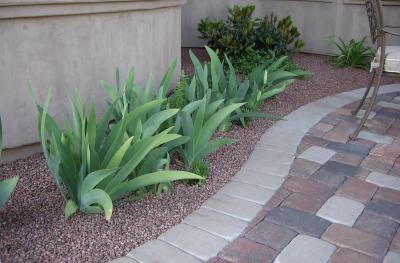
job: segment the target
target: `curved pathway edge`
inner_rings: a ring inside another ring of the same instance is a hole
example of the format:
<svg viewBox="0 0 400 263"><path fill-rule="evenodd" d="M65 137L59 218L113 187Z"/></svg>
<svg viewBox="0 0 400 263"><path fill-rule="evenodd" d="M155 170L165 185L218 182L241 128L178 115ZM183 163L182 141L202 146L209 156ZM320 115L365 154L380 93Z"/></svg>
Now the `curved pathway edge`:
<svg viewBox="0 0 400 263"><path fill-rule="evenodd" d="M154 240L147 242L133 250L124 257L111 262L141 263L154 262L205 262L215 257L220 251L241 234L281 186L288 174L296 153L297 148L301 140L311 128L329 113L350 103L360 100L365 89L363 88L323 98L305 105L290 113L282 120L277 122L267 130L255 147L253 152L237 174L226 185L210 198L197 210L184 219L183 222L173 227ZM380 94L400 92L400 84L384 85L380 89Z"/></svg>

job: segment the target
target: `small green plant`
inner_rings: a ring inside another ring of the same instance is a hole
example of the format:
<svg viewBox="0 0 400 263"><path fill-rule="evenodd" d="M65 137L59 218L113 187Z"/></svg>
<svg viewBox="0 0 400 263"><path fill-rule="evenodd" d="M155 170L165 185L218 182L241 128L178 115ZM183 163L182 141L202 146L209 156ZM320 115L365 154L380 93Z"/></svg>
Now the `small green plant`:
<svg viewBox="0 0 400 263"><path fill-rule="evenodd" d="M263 64L254 68L252 72L247 76L251 84L247 99L248 103L246 106L251 109L257 107L261 103L270 98L284 91L288 85L294 82L296 78L305 77L309 75L309 72L297 69L293 67L289 60L287 56L282 56L271 64Z"/></svg>
<svg viewBox="0 0 400 263"><path fill-rule="evenodd" d="M116 71L116 83L114 87L104 81L100 82L102 87L110 97L109 105L114 99L116 102L116 109L113 114L114 115L113 122L121 120L125 114L130 114L134 111L141 112L140 115L135 122L131 122L127 126L127 134L136 138L145 139L158 133L172 126L174 121L173 119L180 109L170 105L171 98L167 98L167 92L169 88L172 77L176 67L176 59L169 66L159 86L153 88L153 76L150 76L144 88L136 84L134 70L130 70L126 79L121 85L118 68ZM154 152L150 152L146 159L150 158L153 165L146 165L146 173L157 171L165 167L169 167L169 152L173 150L165 147L159 149L155 149ZM164 192L168 189L172 188L172 184L168 183L163 183L143 189L143 193L147 191L151 191L157 194ZM176 142L183 142L182 138L178 138ZM169 144L175 148L180 144ZM183 107L183 101L181 101L179 106ZM144 111L136 111L142 109Z"/></svg>
<svg viewBox="0 0 400 263"><path fill-rule="evenodd" d="M213 106L218 105L217 107L229 106L235 103L242 103L244 105L248 102L246 99L250 86L250 82L246 79L240 81L237 77L235 69L227 56L225 56L225 61L220 60L216 52L206 46L206 49L211 59L210 63L203 66L191 51L190 54L192 61L195 66L195 75L190 86L187 86L186 91L188 101L200 100L201 98L206 97L208 104L223 100L221 104L214 103ZM228 130L233 122L239 120L242 125L246 125L244 119L251 117L256 118L270 118L271 116L267 114L254 111L254 108L250 110L246 108L245 112L242 110L247 106L241 106L229 115L221 124L219 128L220 130L224 131Z"/></svg>
<svg viewBox="0 0 400 263"><path fill-rule="evenodd" d="M259 20L259 25L256 32L255 31L256 37L256 50L267 51L276 54L281 55L285 55L289 52L290 48L286 44L282 34L276 25L277 21L277 16L265 16L263 19Z"/></svg>
<svg viewBox="0 0 400 263"><path fill-rule="evenodd" d="M335 44L339 51L339 53L332 54L335 60L335 65L338 67L351 67L365 69L369 69L371 61L372 61L375 55L374 49L367 45L367 38L365 37L358 41L353 39L347 44L344 40L340 38L336 42L334 36L327 39L330 42Z"/></svg>
<svg viewBox="0 0 400 263"><path fill-rule="evenodd" d="M177 122L176 129L188 140L179 147L179 152L187 170L194 171L199 170L204 177L207 170L202 163L204 162L204 158L210 153L215 151L221 147L221 146L233 143L234 141L230 139L222 138L212 140L211 138L223 121L233 112L242 106L242 103L236 103L222 107L224 100L219 100L209 104L206 96L201 100L191 102L179 112Z"/></svg>
<svg viewBox="0 0 400 263"><path fill-rule="evenodd" d="M19 178L18 177L14 177L12 178L11 178L0 181L0 209L3 208L13 192L17 184ZM2 143L3 139L1 116L0 119L0 156L1 158L2 147Z"/></svg>
<svg viewBox="0 0 400 263"><path fill-rule="evenodd" d="M157 88L153 88L154 76L151 74L144 88L136 84L135 83L135 73L134 68L130 70L126 79L123 84L121 84L119 70L116 70L116 82L115 86L111 85L104 81L101 81L101 86L108 95L110 99L109 103L116 101L115 111L113 113L116 121L121 120L124 112L130 112L138 107L150 102L154 102L156 100L163 100L163 103L158 105L141 117L138 123L133 123L134 127L130 127L129 132L141 130L140 126L145 124L143 123L151 118L159 120L163 119L162 123L178 112L175 110L168 110L167 101L167 94L176 66L177 61L173 60L170 64L159 85ZM154 132L158 131L160 127L157 127Z"/></svg>
<svg viewBox="0 0 400 263"><path fill-rule="evenodd" d="M205 17L207 18L202 19L198 26L198 30L201 34L200 38L208 41L207 45L215 49L220 49L224 50L224 48L223 44L221 40L224 36L224 34L227 30L226 26L224 21L211 19L209 17Z"/></svg>
<svg viewBox="0 0 400 263"><path fill-rule="evenodd" d="M247 75L257 66L266 63L271 60L272 57L274 57L273 52L268 52L255 50L255 51L249 53L244 55L237 58L232 58L231 61L232 64L239 74L243 75Z"/></svg>
<svg viewBox="0 0 400 263"><path fill-rule="evenodd" d="M247 76L249 74L257 67L262 65L266 67L273 64L281 56L277 55L273 52L258 51L254 51L246 55L244 55L238 58L233 58L231 61L233 66L237 71L237 72L243 76ZM288 65L284 68L288 71L299 70L299 67L292 62L289 57L284 63Z"/></svg>
<svg viewBox="0 0 400 263"><path fill-rule="evenodd" d="M281 92L298 77L306 76L308 73L304 71L296 69L287 57L282 57L278 59L274 58L263 63L254 68L248 76L237 77L236 70L226 55L224 61L220 60L216 52L206 46L211 61L203 66L191 51L190 54L192 61L195 66L195 75L191 81L190 85L186 85L183 92L187 101L190 102L206 97L209 104L219 100L223 100L223 106L227 106L235 103L243 103L243 105L232 113L220 126L220 130L228 130L232 122L238 122L244 126L249 121L255 118L266 118L277 119L277 117L258 111L259 104L268 98Z"/></svg>
<svg viewBox="0 0 400 263"><path fill-rule="evenodd" d="M191 173L180 171L161 171L150 172L154 167L158 167L159 158L155 151L164 151L160 146L181 137L176 134L170 134L172 127L164 130L155 135L137 137L128 135L128 127L137 122L147 112L155 109L161 104L162 100L147 103L129 112L125 109L121 112L122 118L109 125L113 113L118 110L118 99L111 103L98 122L96 118L96 108L93 102L88 112L77 92L75 103L69 98L72 116L72 122L65 117L63 130L48 113L51 94L50 89L43 108L37 101L38 121L38 131L45 158L59 190L66 202L64 213L66 219L73 215L79 210L85 213L104 213L106 220L110 220L114 201L149 186L176 180L189 179L201 179L202 177ZM159 126L160 122L154 121L154 126Z"/></svg>
<svg viewBox="0 0 400 263"><path fill-rule="evenodd" d="M190 85L190 80L189 76L186 75L184 71L182 71L181 74L180 79L173 93L168 99L171 108L175 108L182 109L187 103L187 101L185 97L185 88Z"/></svg>
<svg viewBox="0 0 400 263"><path fill-rule="evenodd" d="M199 24L198 29L201 34L200 38L203 39L208 40L208 45L214 49L219 50L233 57L237 57L252 51L255 46L254 32L258 22L251 17L255 9L255 5L240 6L236 5L232 7L228 7L228 12L229 14L226 21L218 20L213 20L209 18L202 19Z"/></svg>
<svg viewBox="0 0 400 263"><path fill-rule="evenodd" d="M289 50L290 49L293 51L298 51L302 48L303 48L305 44L303 40L299 38L301 34L298 29L294 24L292 17L290 16L285 17L278 22L277 16L273 13L271 13L270 16L266 16L264 19L264 23L271 25L276 28L277 28L283 40L283 44L282 46ZM279 52L277 53L281 53L283 52Z"/></svg>
<svg viewBox="0 0 400 263"><path fill-rule="evenodd" d="M208 164L204 161L194 161L191 166L191 168L190 172L197 174L203 177L203 178L207 178L208 172ZM196 180L186 180L186 182L190 185L198 184L203 185L205 182L205 180L200 180L202 181Z"/></svg>

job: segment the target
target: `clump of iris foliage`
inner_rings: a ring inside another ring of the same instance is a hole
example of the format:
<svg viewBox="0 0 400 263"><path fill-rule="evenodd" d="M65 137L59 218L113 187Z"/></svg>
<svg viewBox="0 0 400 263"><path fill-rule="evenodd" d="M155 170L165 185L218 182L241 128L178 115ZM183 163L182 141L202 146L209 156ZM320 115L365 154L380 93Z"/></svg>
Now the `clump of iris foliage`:
<svg viewBox="0 0 400 263"><path fill-rule="evenodd" d="M95 102L84 103L78 91L73 98L69 96L70 112L69 116L64 116L63 127L49 113L51 89L43 105L38 101L30 89L36 104L38 116L38 131L45 158L59 190L65 201L64 215L66 219L80 211L84 213L103 213L107 221L111 219L114 202L122 198L132 200L146 193L159 194L173 187L172 182L178 180L190 184L203 184L207 175L208 167L205 157L223 146L234 143L233 139L213 136L216 131L226 131L234 124L245 125L254 118L279 118L257 110L258 106L266 100L280 93L298 77L306 76L307 72L291 68L287 57L283 56L269 63L263 63L253 68L250 73L239 77L229 57L225 54L222 60L213 49L206 47L211 62L202 64L193 53L189 53L196 71L193 76L181 75L181 79L171 95L167 96L171 80L174 76L176 61L172 62L159 85L154 86L154 78L151 74L144 88L135 83L135 71L131 69L122 83L118 69L115 75L115 83L101 82L101 86L108 95L107 108L99 117ZM171 156L174 152L185 171L170 170Z"/></svg>
<svg viewBox="0 0 400 263"><path fill-rule="evenodd" d="M15 188L19 178L18 177L15 177L11 178L0 181L0 209L2 209L3 208L13 192ZM0 119L0 158L1 156L2 148L3 136L1 118Z"/></svg>
<svg viewBox="0 0 400 263"><path fill-rule="evenodd" d="M195 55L190 51L190 55L196 72L192 77L182 74L181 79L174 92L169 98L170 104L180 107L181 111L175 121L175 131L187 137L192 138L189 142L178 147L178 151L187 168L194 171L194 167L204 167L203 163L206 155L224 145L231 144L232 140L223 138L209 141L215 130L227 131L233 123L245 126L254 118L268 118L277 119L278 117L258 111L258 106L266 100L284 91L287 86L294 82L295 78L306 76L308 72L289 68L287 62L288 58L283 56L272 63L262 64L252 69L251 73L246 76L238 77L235 69L227 55L221 60L215 51L205 46L211 61L202 65ZM206 124L206 119L218 119L210 130L203 130L202 123ZM220 112L217 117L213 116L216 112ZM202 168L205 172L208 169Z"/></svg>
<svg viewBox="0 0 400 263"><path fill-rule="evenodd" d="M246 74L250 73L253 68L263 63L267 63L277 57L300 50L304 46L304 42L300 37L300 33L298 29L294 24L293 20L290 15L278 21L277 15L272 13L262 18L253 18L253 14L255 10L255 5L250 5L240 6L236 5L228 9L228 17L224 20L211 19L207 17L201 20L198 26L200 34L200 38L206 40L209 47L220 52L220 54L225 54L231 59L232 63L239 73Z"/></svg>

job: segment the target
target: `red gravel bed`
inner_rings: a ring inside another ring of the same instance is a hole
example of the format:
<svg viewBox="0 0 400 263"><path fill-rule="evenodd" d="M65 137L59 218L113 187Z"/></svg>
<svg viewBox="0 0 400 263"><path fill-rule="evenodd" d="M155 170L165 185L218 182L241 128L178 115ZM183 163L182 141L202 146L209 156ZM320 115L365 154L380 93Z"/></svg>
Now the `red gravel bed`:
<svg viewBox="0 0 400 263"><path fill-rule="evenodd" d="M267 120L255 120L246 128L235 126L225 136L235 139L236 143L221 149L207 158L210 166L208 179L204 187L190 186L176 184L175 191L164 194L160 197L150 196L141 200L116 204L113 213L112 222L107 224L102 215L89 215L79 214L66 222L63 217L64 202L58 192L41 154L0 166L0 178L5 178L18 175L20 180L15 193L5 209L0 212L0 262L104 262L124 255L137 246L149 240L154 239L169 228L177 224L185 217L200 206L208 198L219 190L237 172L248 157L259 138L273 123ZM265 111L283 116L303 105L323 97L344 91L365 86L369 77L369 72L355 69L337 69L327 63L327 57L307 54L298 54L293 57L294 62L313 73L312 78L297 81L283 93L268 101L262 106ZM187 50L183 49L182 67L189 71ZM400 79L384 77L383 84L399 83ZM196 54L202 54L202 59L207 58L203 50L196 50Z"/></svg>

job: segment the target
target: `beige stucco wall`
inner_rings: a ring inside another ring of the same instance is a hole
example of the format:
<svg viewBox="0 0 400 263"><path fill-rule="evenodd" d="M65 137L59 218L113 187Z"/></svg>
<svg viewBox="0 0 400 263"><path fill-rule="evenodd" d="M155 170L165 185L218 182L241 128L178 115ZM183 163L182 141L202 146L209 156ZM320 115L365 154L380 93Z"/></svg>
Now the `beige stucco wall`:
<svg viewBox="0 0 400 263"><path fill-rule="evenodd" d="M191 47L204 45L204 41L198 39L198 35L197 26L201 18L208 16L218 18L225 18L227 14L226 7L230 5L251 3L256 5L256 11L255 16L263 16L272 12L276 13L280 18L291 15L301 32L306 45L303 51L308 52L326 54L333 51L333 46L324 40L326 37L334 35L349 40L352 38L359 38L369 35L369 27L364 5L364 1L360 0L261 0L189 0L187 4L183 6L182 21L182 40L183 46ZM385 21L387 24L400 25L400 1L393 0L384 2L384 9ZM388 44L400 44L400 39L390 38Z"/></svg>
<svg viewBox="0 0 400 263"><path fill-rule="evenodd" d="M99 85L100 79L114 83L116 66L120 68L121 76L125 77L130 67L135 65L137 82L143 84L151 72L155 73L157 83L171 61L176 57L180 62L181 32L181 15L180 6L185 0L134 1L130 0L57 0L53 1L37 0L9 0L0 2L0 113L2 118L5 143L5 148L13 148L37 142L36 120L35 107L27 91L27 84L30 80L35 91L43 99L49 87L53 88L53 97L50 112L58 118L68 109L65 92L72 93L77 86L85 100L95 99L102 110L106 96Z"/></svg>

